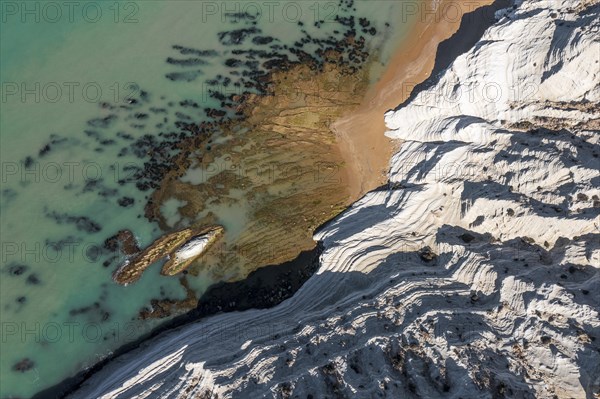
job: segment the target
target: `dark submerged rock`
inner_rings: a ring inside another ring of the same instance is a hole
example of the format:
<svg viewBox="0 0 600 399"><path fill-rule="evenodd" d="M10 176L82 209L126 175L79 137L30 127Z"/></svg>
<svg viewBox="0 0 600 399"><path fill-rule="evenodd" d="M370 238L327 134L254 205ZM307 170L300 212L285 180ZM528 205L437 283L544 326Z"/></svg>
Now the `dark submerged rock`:
<svg viewBox="0 0 600 399"><path fill-rule="evenodd" d="M28 358L24 358L13 366L13 370L19 372L23 373L28 371L32 369L35 365L35 364L32 360Z"/></svg>
<svg viewBox="0 0 600 399"><path fill-rule="evenodd" d="M27 265L19 264L12 264L7 267L7 271L10 275L15 276L19 276L25 273L29 268Z"/></svg>
<svg viewBox="0 0 600 399"><path fill-rule="evenodd" d="M39 285L41 282L37 274L33 273L29 275L26 280L26 283L32 285Z"/></svg>
<svg viewBox="0 0 600 399"><path fill-rule="evenodd" d="M129 197L123 197L118 200L118 204L122 207L129 207L133 205L135 201L133 198Z"/></svg>

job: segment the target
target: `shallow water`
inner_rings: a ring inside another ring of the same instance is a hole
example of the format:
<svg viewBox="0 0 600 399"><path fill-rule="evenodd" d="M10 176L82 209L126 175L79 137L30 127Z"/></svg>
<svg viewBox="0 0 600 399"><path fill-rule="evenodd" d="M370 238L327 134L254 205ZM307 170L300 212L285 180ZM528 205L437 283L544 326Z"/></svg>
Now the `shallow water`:
<svg viewBox="0 0 600 399"><path fill-rule="evenodd" d="M409 23L400 25L402 9L395 1L356 2L355 10L346 11L336 2L281 2L273 9L261 2L146 1L142 2L80 2L71 15L62 3L60 16L40 2L4 2L1 29L1 54L2 106L0 118L2 171L1 221L2 258L0 283L2 342L0 397L28 397L89 366L118 347L148 331L161 320L138 320L138 314L154 298L184 299L186 294L177 277L159 276L160 267L150 267L139 281L125 288L114 283L110 275L124 258L104 249L104 240L122 229L132 230L143 248L164 233L157 223L144 218L144 207L152 189L153 177L139 179L134 173L158 155L147 153L166 140L164 133L179 132L176 122L207 120L203 107L220 107L219 101L209 96L207 81L227 72L223 62L232 57L231 49L219 43L218 33L251 26L262 30L262 36L275 38L274 44L291 46L303 36L301 29L316 37L329 37L340 26L331 18L353 14L368 18L377 28L376 35L364 35L384 64L408 29ZM220 203L206 209L218 215L231 241L241 232L250 215L242 191L229 190L237 205ZM187 204L173 198L160 208L169 227L184 227L190 221L177 210ZM202 273L187 278L190 285L199 295L214 281ZM207 171L190 168L183 180L203 182ZM206 56L196 57L172 45L213 51ZM262 17L247 19L227 14L246 11L254 15L260 9ZM248 40L232 48L253 49L265 47ZM185 66L167 62L167 58L196 60ZM371 77L374 82L383 67L374 65ZM242 89L221 87L225 95ZM324 22L315 27L315 12ZM27 358L20 372L13 367ZM24 15L25 6L35 11Z"/></svg>

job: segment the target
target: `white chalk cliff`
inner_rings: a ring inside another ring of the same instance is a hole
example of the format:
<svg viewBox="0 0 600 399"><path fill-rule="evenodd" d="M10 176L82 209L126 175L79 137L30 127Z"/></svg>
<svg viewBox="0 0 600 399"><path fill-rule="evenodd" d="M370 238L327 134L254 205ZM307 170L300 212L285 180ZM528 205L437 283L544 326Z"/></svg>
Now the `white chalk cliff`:
<svg viewBox="0 0 600 399"><path fill-rule="evenodd" d="M432 86L385 116L389 135L404 142L391 161L388 188L369 193L316 235L325 246L319 269L293 297L274 308L218 315L167 333L110 363L71 396L79 398L251 398L270 397L297 398L434 398L438 397L467 398L598 398L600 394L600 62L600 5L598 1L530 0L498 13L498 21L471 50L457 58Z"/></svg>

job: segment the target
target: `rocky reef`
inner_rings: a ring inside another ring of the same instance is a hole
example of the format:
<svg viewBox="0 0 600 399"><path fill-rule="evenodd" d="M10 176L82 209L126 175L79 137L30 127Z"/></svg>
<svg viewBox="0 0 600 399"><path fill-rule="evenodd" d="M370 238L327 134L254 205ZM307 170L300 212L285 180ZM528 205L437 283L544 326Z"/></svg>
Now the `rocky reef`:
<svg viewBox="0 0 600 399"><path fill-rule="evenodd" d="M122 266L117 269L113 275L114 282L125 285L133 283L139 279L146 268L157 261L168 257L169 259L163 266L160 274L167 275L174 275L186 269L192 262L205 253L212 244L223 234L224 229L220 226L211 226L199 229L188 228L170 233L163 236L156 240L142 252L131 260L127 260Z"/></svg>
<svg viewBox="0 0 600 399"><path fill-rule="evenodd" d="M76 398L185 397L319 397L592 398L600 396L600 238L599 105L600 3L596 1L526 0L498 13L498 19L473 48L462 55L418 93L385 116L389 136L403 143L391 161L388 186L369 193L315 235L324 247L318 272L292 297L272 309L227 313L166 333L105 367L71 395Z"/></svg>

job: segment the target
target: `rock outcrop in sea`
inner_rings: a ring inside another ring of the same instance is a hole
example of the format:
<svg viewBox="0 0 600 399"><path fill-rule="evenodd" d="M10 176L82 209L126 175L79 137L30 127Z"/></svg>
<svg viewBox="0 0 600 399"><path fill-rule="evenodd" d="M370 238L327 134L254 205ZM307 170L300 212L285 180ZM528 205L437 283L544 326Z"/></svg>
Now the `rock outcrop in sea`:
<svg viewBox="0 0 600 399"><path fill-rule="evenodd" d="M224 230L222 226L210 226L202 228L187 228L167 234L157 239L143 251L132 259L127 261L114 272L113 277L115 282L126 285L135 282L141 277L143 272L153 263L164 258L168 258L167 262L162 266L161 274L171 276L176 274L186 269L192 262L205 253L216 240L223 234Z"/></svg>
<svg viewBox="0 0 600 399"><path fill-rule="evenodd" d="M472 49L459 57L425 89L385 116L391 137L404 142L391 161L388 186L368 194L314 236L325 245L319 271L291 298L271 309L221 314L164 334L106 366L72 395L79 398L184 397L335 397L592 398L600 396L600 238L599 105L600 3L596 1L527 0L498 13L498 20Z"/></svg>

